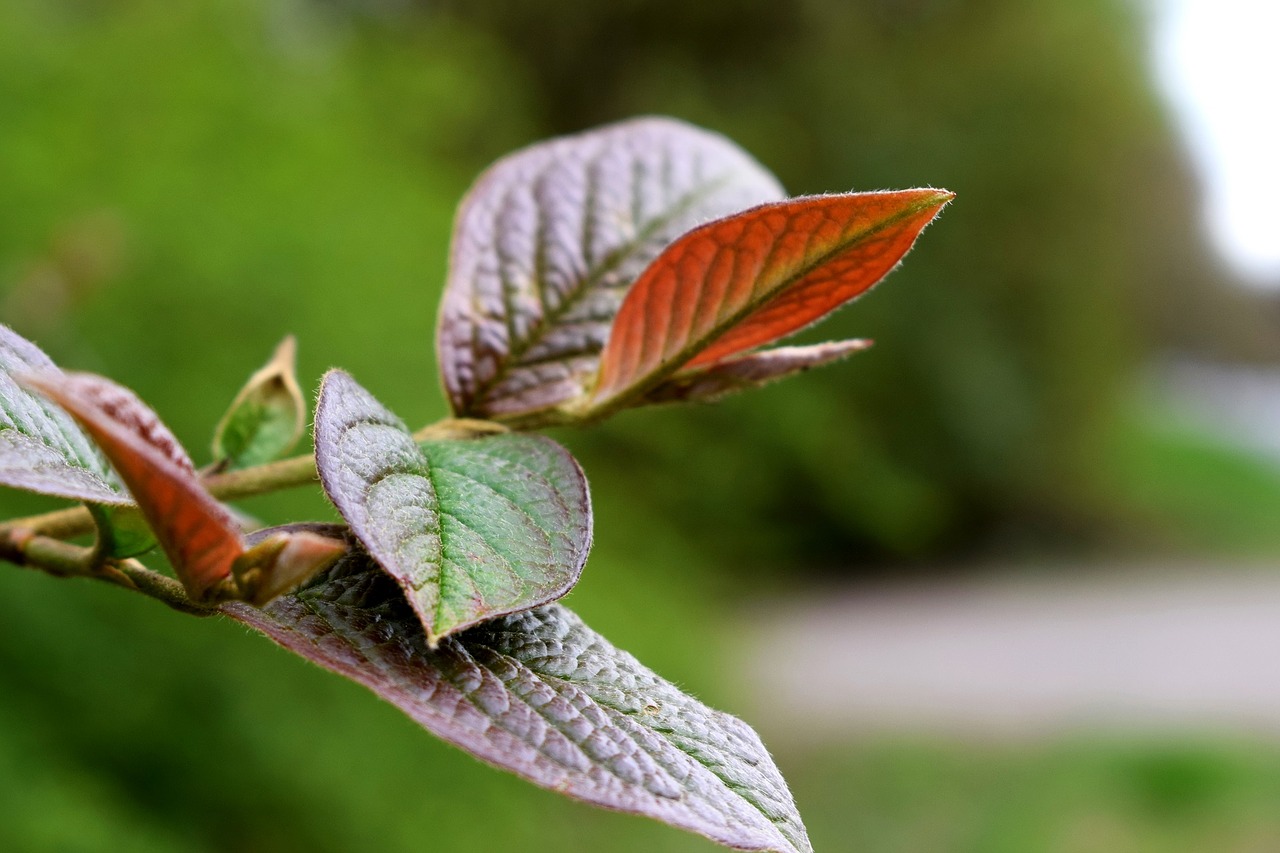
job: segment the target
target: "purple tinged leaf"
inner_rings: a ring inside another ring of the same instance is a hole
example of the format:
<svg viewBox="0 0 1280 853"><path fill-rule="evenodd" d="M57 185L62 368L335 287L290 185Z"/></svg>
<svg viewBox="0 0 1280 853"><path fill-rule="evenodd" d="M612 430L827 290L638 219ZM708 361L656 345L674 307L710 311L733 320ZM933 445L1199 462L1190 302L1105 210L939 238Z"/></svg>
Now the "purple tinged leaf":
<svg viewBox="0 0 1280 853"><path fill-rule="evenodd" d="M677 373L646 395L645 402L652 403L713 401L736 392L762 386L799 373L840 360L870 347L873 342L865 339L852 339L804 346L782 347L728 359L708 367Z"/></svg>
<svg viewBox="0 0 1280 853"><path fill-rule="evenodd" d="M31 372L53 373L59 370L45 353L7 327L0 324L0 485L76 500L115 505L129 505L132 500L102 454L68 414L50 401L19 386L13 375Z"/></svg>
<svg viewBox="0 0 1280 853"><path fill-rule="evenodd" d="M617 311L630 285L670 242L697 225L785 195L775 178L739 147L721 136L669 118L643 118L537 144L500 160L479 179L461 205L456 220L448 279L440 313L438 348L446 389L457 414L503 419L551 408L584 395Z"/></svg>
<svg viewBox="0 0 1280 853"><path fill-rule="evenodd" d="M553 601L568 592L580 577L591 541L591 511L585 476L566 450L546 438L513 434L459 441L416 442L401 422L345 372L333 370L324 378L316 410L315 443L317 466L324 490L362 543L405 591L432 642L480 621Z"/></svg>
<svg viewBox="0 0 1280 853"><path fill-rule="evenodd" d="M363 685L438 736L493 765L512 772L540 786L604 808L647 816L737 849L797 853L812 850L788 788L757 735L744 722L703 705L608 643L563 606L549 605L488 622L444 640L433 650L399 588L366 556L355 551L298 593L280 598L262 610L224 604L223 611L307 659Z"/></svg>

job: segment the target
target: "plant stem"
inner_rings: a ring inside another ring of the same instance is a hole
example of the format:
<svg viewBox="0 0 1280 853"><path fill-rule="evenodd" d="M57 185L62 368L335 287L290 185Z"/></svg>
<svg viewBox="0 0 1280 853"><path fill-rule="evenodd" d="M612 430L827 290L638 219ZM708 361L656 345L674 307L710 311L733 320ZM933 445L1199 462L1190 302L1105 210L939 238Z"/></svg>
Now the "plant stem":
<svg viewBox="0 0 1280 853"><path fill-rule="evenodd" d="M158 600L175 610L197 616L209 616L217 612L216 608L196 603L189 598L181 583L172 578L149 569L134 559L115 561L114 568L127 578L135 589L143 594Z"/></svg>
<svg viewBox="0 0 1280 853"><path fill-rule="evenodd" d="M312 484L318 481L314 456L307 454L252 467L208 475L203 480L204 487L216 498L229 501ZM54 539L67 539L94 531L94 522L84 506L67 509L11 520L0 524L0 536L19 530ZM460 439L510 431L507 427L494 422L468 419L445 419L420 429L414 436L417 441Z"/></svg>
<svg viewBox="0 0 1280 853"><path fill-rule="evenodd" d="M210 475L204 479L205 488L215 497L225 500L233 500L305 485L318 481L314 457L308 454L248 468Z"/></svg>
<svg viewBox="0 0 1280 853"><path fill-rule="evenodd" d="M209 615L216 612L216 607L192 601L179 581L146 568L134 559L102 560L93 547L81 547L61 540L90 533L96 526L85 506L68 509L12 520L0 524L0 560L61 577L87 577L106 581L152 597L179 611L197 615ZM314 455L307 454L248 468L206 475L202 482L210 494L222 500L233 500L315 483L318 478ZM510 431L507 427L493 422L464 419L446 419L425 427L413 435L417 441L458 440Z"/></svg>
<svg viewBox="0 0 1280 853"><path fill-rule="evenodd" d="M317 480L314 457L309 454L243 469L207 476L203 482L210 494L220 499L231 500L306 485ZM81 506L12 520L0 524L0 535L16 530L22 530L42 536L58 539L65 539L90 533L95 525L87 509Z"/></svg>
<svg viewBox="0 0 1280 853"><path fill-rule="evenodd" d="M143 594L156 599L176 610L195 615L211 615L215 609L192 601L178 581L146 568L135 560L98 561L93 549L73 545L19 528L10 528L0 534L0 558L20 566L36 569L58 577L86 577L105 581Z"/></svg>

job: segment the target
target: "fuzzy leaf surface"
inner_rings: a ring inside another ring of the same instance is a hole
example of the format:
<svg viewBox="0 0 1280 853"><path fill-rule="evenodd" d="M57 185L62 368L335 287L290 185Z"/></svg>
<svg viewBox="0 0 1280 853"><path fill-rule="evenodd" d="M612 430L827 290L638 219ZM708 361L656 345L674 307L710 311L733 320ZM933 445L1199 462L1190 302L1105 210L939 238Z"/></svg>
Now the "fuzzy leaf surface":
<svg viewBox="0 0 1280 853"><path fill-rule="evenodd" d="M213 442L213 457L225 469L232 470L261 464L282 458L297 444L303 432L306 419L306 405L296 378L296 341L291 335L281 342L268 363L253 374L238 394L218 425Z"/></svg>
<svg viewBox="0 0 1280 853"><path fill-rule="evenodd" d="M597 406L619 397L641 395L675 371L711 365L798 331L868 290L898 264L919 234L953 196L944 190L916 190L803 197L766 205L705 225L680 238L646 269L625 297L602 355L594 402Z"/></svg>
<svg viewBox="0 0 1280 853"><path fill-rule="evenodd" d="M158 416L129 390L105 378L85 373L44 372L22 376L24 384L46 395L74 416L99 446L133 494L142 513L188 592L198 601L231 572L231 566L243 551L243 541L232 515L203 488L184 449Z"/></svg>
<svg viewBox="0 0 1280 853"><path fill-rule="evenodd" d="M501 159L480 177L460 206L455 226L448 279L440 313L438 349L445 385L456 414L502 419L549 408L584 395L615 315L629 287L665 246L692 227L742 209L784 197L777 180L738 146L721 136L672 119L641 118L537 144Z"/></svg>
<svg viewBox="0 0 1280 853"><path fill-rule="evenodd" d="M417 443L399 420L345 372L334 370L323 381L316 412L315 439L317 466L324 490L365 547L404 589L432 641L482 620L543 604L567 593L580 576L591 542L591 511L585 476L568 452L547 438L510 434L478 439Z"/></svg>
<svg viewBox="0 0 1280 853"><path fill-rule="evenodd" d="M43 351L4 325L0 325L0 484L37 493L104 504L129 505L133 501L105 458L70 416L48 400L21 387L14 379L15 375L31 372L55 373L59 370Z"/></svg>
<svg viewBox="0 0 1280 853"><path fill-rule="evenodd" d="M554 604L489 621L430 647L417 618L398 587L364 554L348 555L298 593L280 598L260 611L238 604L224 605L225 612L301 656L369 688L436 735L495 766L511 771L537 785L607 809L644 815L738 849L795 853L812 850L788 789L757 735L743 721L706 707L607 642L564 607Z"/></svg>
<svg viewBox="0 0 1280 853"><path fill-rule="evenodd" d="M777 348L727 359L711 366L678 373L669 378L646 395L645 402L652 403L714 401L731 394L758 387L840 360L870 347L872 342L862 338L813 345Z"/></svg>

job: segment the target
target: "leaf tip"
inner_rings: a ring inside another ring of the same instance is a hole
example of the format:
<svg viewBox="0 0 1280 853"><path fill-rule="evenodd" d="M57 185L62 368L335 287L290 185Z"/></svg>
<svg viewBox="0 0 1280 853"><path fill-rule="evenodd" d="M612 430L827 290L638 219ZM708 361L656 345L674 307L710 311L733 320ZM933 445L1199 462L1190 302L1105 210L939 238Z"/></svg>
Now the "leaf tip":
<svg viewBox="0 0 1280 853"><path fill-rule="evenodd" d="M297 343L296 336L292 334L287 334L277 346L271 359L271 364L277 364L286 366L291 370L296 365Z"/></svg>
<svg viewBox="0 0 1280 853"><path fill-rule="evenodd" d="M922 206L927 209L934 208L934 216L952 202L956 197L956 193L947 189L937 188L930 188L923 191Z"/></svg>

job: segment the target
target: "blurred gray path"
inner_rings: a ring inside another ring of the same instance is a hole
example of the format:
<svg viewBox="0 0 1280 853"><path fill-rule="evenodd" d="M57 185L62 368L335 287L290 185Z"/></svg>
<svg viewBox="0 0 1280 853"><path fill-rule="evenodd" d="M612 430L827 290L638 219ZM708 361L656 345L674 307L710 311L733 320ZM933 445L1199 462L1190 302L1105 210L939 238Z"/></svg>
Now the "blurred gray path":
<svg viewBox="0 0 1280 853"><path fill-rule="evenodd" d="M1280 566L1242 566L1204 570L1166 566L1107 571L1061 567L1029 577L1027 571L983 578L856 587L823 596L752 608L744 617L740 635L749 637L736 662L750 693L745 713L771 735L817 741L872 731L929 732L1025 737L1084 727L1129 730L1176 729L1249 730L1280 738Z"/></svg>

